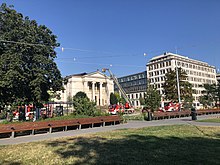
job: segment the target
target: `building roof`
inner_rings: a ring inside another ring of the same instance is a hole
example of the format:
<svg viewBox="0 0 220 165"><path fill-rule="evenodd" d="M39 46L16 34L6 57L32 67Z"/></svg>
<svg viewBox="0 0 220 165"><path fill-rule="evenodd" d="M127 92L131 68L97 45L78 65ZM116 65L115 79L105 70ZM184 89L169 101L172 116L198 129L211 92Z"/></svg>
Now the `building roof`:
<svg viewBox="0 0 220 165"><path fill-rule="evenodd" d="M216 67L212 66L205 62L193 59L190 58L182 55L172 53L168 52L166 52L162 55L156 56L151 59L150 59L149 63L159 60L164 58L171 57L185 60L197 63L201 63L200 64L215 68Z"/></svg>
<svg viewBox="0 0 220 165"><path fill-rule="evenodd" d="M109 78L108 76L102 73L98 70L93 72L88 73L84 72L82 73L74 74L64 77L68 79L72 77L80 77L89 76L94 74L98 74L97 73Z"/></svg>

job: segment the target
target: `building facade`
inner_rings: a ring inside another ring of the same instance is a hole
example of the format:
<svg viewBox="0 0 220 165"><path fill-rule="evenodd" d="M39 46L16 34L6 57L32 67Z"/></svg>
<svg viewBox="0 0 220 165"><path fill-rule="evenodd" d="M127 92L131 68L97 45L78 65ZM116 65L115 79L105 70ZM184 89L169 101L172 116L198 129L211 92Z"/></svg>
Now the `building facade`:
<svg viewBox="0 0 220 165"><path fill-rule="evenodd" d="M216 77L219 84L220 84L220 73L217 73Z"/></svg>
<svg viewBox="0 0 220 165"><path fill-rule="evenodd" d="M139 99L144 97L144 93L146 93L147 83L147 72L145 71L143 72L142 72L126 76L118 78L118 81L121 86L125 91L128 97L132 102L134 107L140 107L141 105ZM118 93L119 90L116 84L115 87L115 91L117 91Z"/></svg>
<svg viewBox="0 0 220 165"><path fill-rule="evenodd" d="M214 66L210 66L210 65L204 62L188 58L189 57L182 56L177 54L169 53L168 54L167 52L162 55L157 56L153 58L148 62L146 67L147 69L147 75L149 83L149 84L153 85L159 90L161 94L165 94L164 93L163 85L165 81L165 74L170 71L175 69L176 67L180 68L180 67L186 72L188 76L187 81L192 84L194 92L193 94L194 100L196 103L198 101L200 96L201 96L204 89L201 85L206 84L215 84L217 83L216 74L216 70Z"/></svg>
<svg viewBox="0 0 220 165"><path fill-rule="evenodd" d="M77 74L68 76L65 78L66 82L65 81L64 88L65 90L59 92L61 99L55 101L61 101L66 102L68 101L68 97L72 97L77 93L81 91L82 92L86 93L87 97L91 100L96 102L96 104L100 106L109 105L110 99L110 93L114 93L114 84L112 79L104 74L98 71L97 72Z"/></svg>

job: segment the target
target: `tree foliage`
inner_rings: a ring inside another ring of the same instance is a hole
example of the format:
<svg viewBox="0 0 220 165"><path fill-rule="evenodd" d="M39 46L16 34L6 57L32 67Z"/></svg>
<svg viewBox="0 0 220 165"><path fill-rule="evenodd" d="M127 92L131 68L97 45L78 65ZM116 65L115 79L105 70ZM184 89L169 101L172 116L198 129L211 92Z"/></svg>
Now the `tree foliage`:
<svg viewBox="0 0 220 165"><path fill-rule="evenodd" d="M16 101L30 102L37 103L35 102L47 101L49 98L48 90L56 91L61 90L62 84L62 80L61 75L54 60L56 57L56 53L54 49L59 46L56 40L57 37L53 34L51 30L44 25L38 25L35 20L31 20L27 17L23 17L21 13L16 12L12 7L7 7L6 3L0 6L0 75L1 79L0 84L0 100L1 104L9 104Z"/></svg>
<svg viewBox="0 0 220 165"><path fill-rule="evenodd" d="M202 103L205 107L210 106L211 106L214 101L216 104L219 99L219 86L215 84L203 84L203 86L205 90L202 91L203 96L200 96L199 100L201 104Z"/></svg>
<svg viewBox="0 0 220 165"><path fill-rule="evenodd" d="M171 100L177 102L178 102L178 94L177 81L176 70L171 70L171 71L165 74L165 78L164 89L166 99ZM192 93L193 93L192 86L187 80L187 75L185 71L184 71L180 68L178 68L179 85L180 89L180 94L181 100L185 102L185 103L189 103L190 101L190 105L193 100Z"/></svg>
<svg viewBox="0 0 220 165"><path fill-rule="evenodd" d="M110 104L113 105L118 103L118 101L117 96L113 93L111 93L110 96Z"/></svg>
<svg viewBox="0 0 220 165"><path fill-rule="evenodd" d="M220 104L220 82L218 82L217 89L217 95L218 101Z"/></svg>
<svg viewBox="0 0 220 165"><path fill-rule="evenodd" d="M83 92L78 92L73 98L73 105L75 109L75 114L79 115L96 116L97 116L98 112L96 108L96 103L92 101L90 101L86 94Z"/></svg>
<svg viewBox="0 0 220 165"><path fill-rule="evenodd" d="M114 93L118 101L118 103L125 104L126 102L126 101L123 97L122 98L118 92L116 92Z"/></svg>
<svg viewBox="0 0 220 165"><path fill-rule="evenodd" d="M154 86L148 86L146 93L144 97L144 101L145 107L153 112L156 110L158 110L160 106L161 96L158 91L154 88L152 87Z"/></svg>
<svg viewBox="0 0 220 165"><path fill-rule="evenodd" d="M85 92L79 91L79 93L78 91L74 97L81 98L88 98Z"/></svg>

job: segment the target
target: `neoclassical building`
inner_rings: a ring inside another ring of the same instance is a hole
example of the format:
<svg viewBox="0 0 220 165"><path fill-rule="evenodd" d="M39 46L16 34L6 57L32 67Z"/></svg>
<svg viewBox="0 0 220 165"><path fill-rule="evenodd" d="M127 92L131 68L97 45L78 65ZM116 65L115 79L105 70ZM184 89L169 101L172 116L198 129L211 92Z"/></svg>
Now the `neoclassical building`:
<svg viewBox="0 0 220 165"><path fill-rule="evenodd" d="M99 71L95 71L97 72L76 74L65 77L64 90L59 92L60 94L61 99L58 101L66 102L68 101L68 97L72 97L77 93L81 91L87 94L88 98L96 102L96 104L102 106L111 104L110 103L110 94L115 92L114 91L114 84L112 79Z"/></svg>

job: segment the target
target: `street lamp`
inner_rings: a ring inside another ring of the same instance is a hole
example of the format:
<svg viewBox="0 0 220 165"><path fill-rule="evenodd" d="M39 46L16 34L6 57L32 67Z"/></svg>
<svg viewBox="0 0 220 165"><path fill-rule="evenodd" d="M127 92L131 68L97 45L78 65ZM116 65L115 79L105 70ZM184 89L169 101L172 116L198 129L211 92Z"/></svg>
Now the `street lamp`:
<svg viewBox="0 0 220 165"><path fill-rule="evenodd" d="M178 68L177 65L177 61L175 61L176 67L176 71L177 85L178 99L179 105L181 103L180 92L179 78Z"/></svg>

